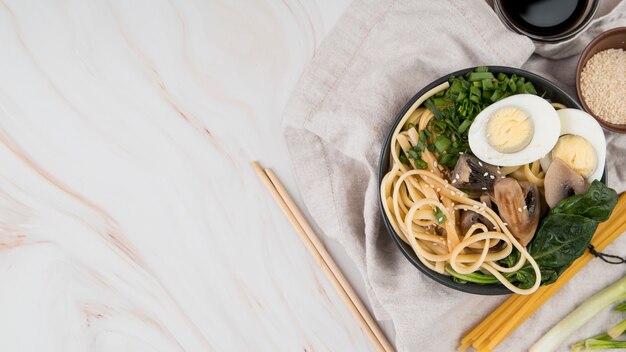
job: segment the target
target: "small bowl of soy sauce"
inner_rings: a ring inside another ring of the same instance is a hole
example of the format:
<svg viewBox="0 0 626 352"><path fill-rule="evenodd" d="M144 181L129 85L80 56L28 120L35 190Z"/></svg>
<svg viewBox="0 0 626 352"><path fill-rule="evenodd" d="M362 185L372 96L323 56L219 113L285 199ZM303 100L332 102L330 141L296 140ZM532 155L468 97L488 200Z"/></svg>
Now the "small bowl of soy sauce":
<svg viewBox="0 0 626 352"><path fill-rule="evenodd" d="M499 17L508 28L514 31L527 36L537 42L554 43L564 41L571 38L584 29L591 21L598 7L599 0L494 0L494 8Z"/></svg>

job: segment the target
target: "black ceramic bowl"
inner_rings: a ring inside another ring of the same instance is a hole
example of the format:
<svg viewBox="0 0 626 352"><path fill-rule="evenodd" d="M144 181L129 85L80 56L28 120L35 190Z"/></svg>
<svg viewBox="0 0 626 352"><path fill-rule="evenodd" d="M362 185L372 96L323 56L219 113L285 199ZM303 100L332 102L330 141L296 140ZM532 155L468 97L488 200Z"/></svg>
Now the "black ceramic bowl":
<svg viewBox="0 0 626 352"><path fill-rule="evenodd" d="M506 287L500 284L483 285L471 283L464 284L453 281L450 276L443 275L429 269L419 260L409 245L404 242L394 230L382 207L382 200L379 193L379 202L384 221L388 232L403 254L415 267L434 280L450 288L469 293L483 295L499 295L512 293ZM516 68L497 66L488 66L489 72L496 73L515 74L531 81L539 94L545 93L544 98L563 104L568 107L582 109L578 102L550 81L533 73ZM390 152L390 144L393 132L405 113L417 99L431 89L445 82L452 76L461 76L476 69L472 67L457 71L444 76L432 82L416 93L398 113L394 122L390 128L381 152L378 169L378 184L380 185L384 176L388 171Z"/></svg>

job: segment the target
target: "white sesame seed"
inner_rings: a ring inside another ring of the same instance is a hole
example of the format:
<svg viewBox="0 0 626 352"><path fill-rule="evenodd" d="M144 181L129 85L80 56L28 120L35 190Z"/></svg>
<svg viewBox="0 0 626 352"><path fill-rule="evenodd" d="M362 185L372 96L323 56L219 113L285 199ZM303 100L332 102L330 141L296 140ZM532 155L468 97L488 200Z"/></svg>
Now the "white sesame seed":
<svg viewBox="0 0 626 352"><path fill-rule="evenodd" d="M522 208L518 208L518 212L522 212Z"/></svg>
<svg viewBox="0 0 626 352"><path fill-rule="evenodd" d="M523 208L523 209L527 209L528 208L526 204Z"/></svg>
<svg viewBox="0 0 626 352"><path fill-rule="evenodd" d="M438 162L436 161L434 161L434 167L436 168L438 166Z"/></svg>
<svg viewBox="0 0 626 352"><path fill-rule="evenodd" d="M496 171L498 172L496 173L501 174L501 171L499 170Z"/></svg>
<svg viewBox="0 0 626 352"><path fill-rule="evenodd" d="M459 152L459 155L463 155L464 153L463 152Z"/></svg>
<svg viewBox="0 0 626 352"><path fill-rule="evenodd" d="M490 173L486 172L482 175L484 176L488 176L489 174Z"/></svg>
<svg viewBox="0 0 626 352"><path fill-rule="evenodd" d="M580 76L580 86L582 95L589 108L601 119L617 124L622 124L626 123L626 107L623 102L626 100L626 90L623 88L626 83L626 77L624 69L626 62L626 52L622 49L609 49L598 52L588 60L583 69Z"/></svg>
<svg viewBox="0 0 626 352"><path fill-rule="evenodd" d="M504 176L499 177L503 179L507 177Z"/></svg>
<svg viewBox="0 0 626 352"><path fill-rule="evenodd" d="M460 176L457 172L456 177L456 179L460 179Z"/></svg>
<svg viewBox="0 0 626 352"><path fill-rule="evenodd" d="M504 226L508 226L508 223L504 222L503 224Z"/></svg>
<svg viewBox="0 0 626 352"><path fill-rule="evenodd" d="M494 175L490 175L490 176L491 179L495 179L495 176Z"/></svg>
<svg viewBox="0 0 626 352"><path fill-rule="evenodd" d="M437 188L436 191L439 192L441 191L441 188Z"/></svg>
<svg viewBox="0 0 626 352"><path fill-rule="evenodd" d="M482 190L487 190L487 188L486 187L482 187Z"/></svg>
<svg viewBox="0 0 626 352"><path fill-rule="evenodd" d="M482 162L479 161L478 164L482 167L483 166Z"/></svg>
<svg viewBox="0 0 626 352"><path fill-rule="evenodd" d="M444 186L446 189L450 186L446 183Z"/></svg>

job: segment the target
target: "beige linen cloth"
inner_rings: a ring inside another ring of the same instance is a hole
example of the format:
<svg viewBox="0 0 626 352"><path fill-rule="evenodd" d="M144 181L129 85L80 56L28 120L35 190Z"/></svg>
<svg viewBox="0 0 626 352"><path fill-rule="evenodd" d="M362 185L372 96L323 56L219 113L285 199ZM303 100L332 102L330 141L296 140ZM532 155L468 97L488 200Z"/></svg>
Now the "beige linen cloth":
<svg viewBox="0 0 626 352"><path fill-rule="evenodd" d="M574 80L577 55L595 35L610 28L626 25L626 1L602 0L602 8L589 28L577 37L563 44L535 46L530 40L507 30L486 2L479 0L356 0L324 42L303 74L287 106L284 119L284 131L298 186L310 214L325 234L341 244L358 267L365 280L377 319L392 319L396 330L396 346L401 351L454 351L463 333L478 322L505 298L480 296L458 292L440 285L423 275L405 259L385 231L378 204L377 164L382 143L396 115L408 99L429 82L452 71L476 65L502 65L524 68L547 77L575 96ZM626 266L607 265L596 259L499 347L500 351L524 351L554 324L591 294L624 275ZM622 193L626 188L625 158L626 137L608 133L608 183ZM605 313L577 333L573 340L593 335L622 317ZM626 256L626 236L606 250Z"/></svg>

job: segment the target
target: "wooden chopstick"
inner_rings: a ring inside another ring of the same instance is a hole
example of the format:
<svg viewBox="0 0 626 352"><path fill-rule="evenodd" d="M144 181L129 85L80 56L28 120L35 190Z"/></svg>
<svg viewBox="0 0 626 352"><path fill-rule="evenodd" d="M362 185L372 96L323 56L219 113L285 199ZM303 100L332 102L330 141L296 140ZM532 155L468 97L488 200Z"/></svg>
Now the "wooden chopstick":
<svg viewBox="0 0 626 352"><path fill-rule="evenodd" d="M394 349L378 326L341 271L323 245L314 231L276 175L269 169L264 169L255 161L251 164L272 195L276 202L292 224L311 254L329 279L359 324L361 328L369 338L377 351L392 352Z"/></svg>

